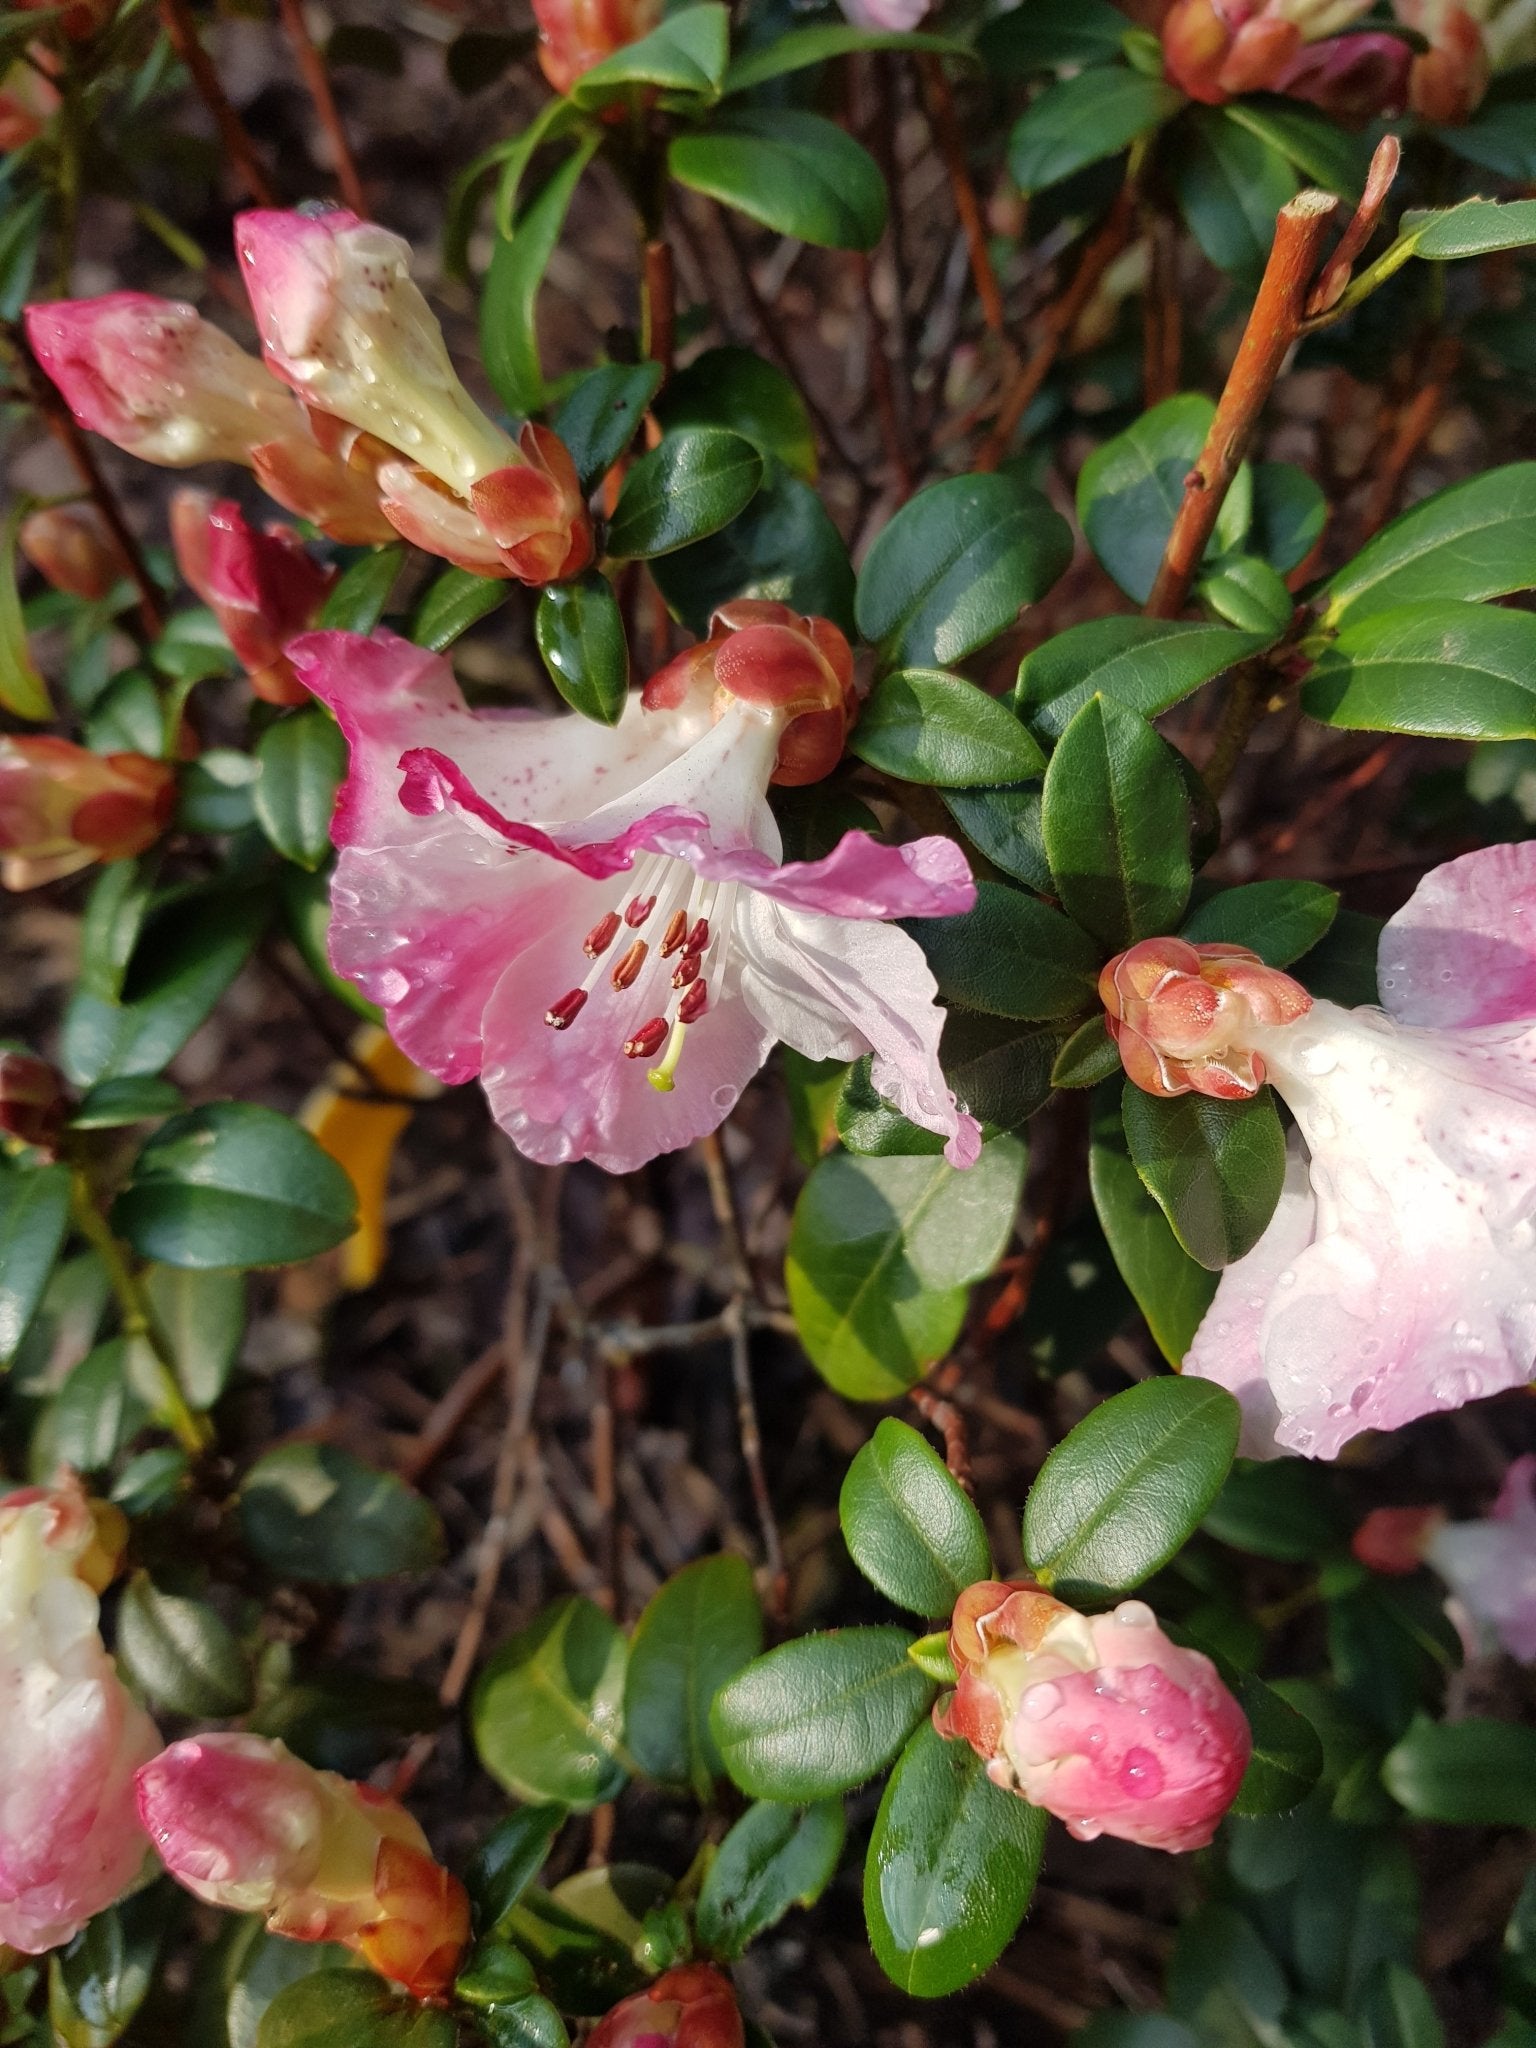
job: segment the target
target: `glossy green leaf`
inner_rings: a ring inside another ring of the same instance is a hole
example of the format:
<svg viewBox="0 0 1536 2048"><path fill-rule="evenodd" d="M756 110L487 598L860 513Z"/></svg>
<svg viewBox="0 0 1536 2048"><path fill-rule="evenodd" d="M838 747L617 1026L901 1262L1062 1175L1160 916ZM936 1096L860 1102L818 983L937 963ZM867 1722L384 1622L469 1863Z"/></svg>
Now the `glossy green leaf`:
<svg viewBox="0 0 1536 2048"><path fill-rule="evenodd" d="M544 665L561 696L575 711L604 725L616 724L629 697L629 657L620 607L611 582L594 568L575 579L543 588L535 612L535 634Z"/></svg>
<svg viewBox="0 0 1536 2048"><path fill-rule="evenodd" d="M246 1328L246 1281L241 1271L150 1265L141 1276L157 1330L165 1340L181 1387L195 1409L210 1409L224 1391Z"/></svg>
<svg viewBox="0 0 1536 2048"><path fill-rule="evenodd" d="M1326 496L1313 477L1292 463L1269 461L1253 465L1253 519L1245 545L1283 575L1298 567L1314 549L1326 526L1329 510Z"/></svg>
<svg viewBox="0 0 1536 2048"><path fill-rule="evenodd" d="M1043 1105L1051 1093L1051 1071L1061 1036L1055 1026L993 1016L951 1005L946 1016L939 1054L947 1082L988 1132L1022 1135L1029 1118Z"/></svg>
<svg viewBox="0 0 1536 2048"><path fill-rule="evenodd" d="M542 410L546 397L535 315L538 292L563 228L576 185L598 145L598 136L585 137L520 215L509 238L497 237L483 287L480 306L480 339L485 370L498 395L511 413L520 417Z"/></svg>
<svg viewBox="0 0 1536 2048"><path fill-rule="evenodd" d="M1071 530L1038 491L1011 474L959 476L925 488L908 501L879 533L860 571L855 613L861 636L876 645L886 666L912 668L955 663L997 637L1056 582L1071 558Z"/></svg>
<svg viewBox="0 0 1536 2048"><path fill-rule="evenodd" d="M616 2000L637 1990L645 1979L631 1952L636 1923L632 1914L625 1913L626 1931L622 1938L538 1888L531 1888L507 1916L505 1936L532 1959L546 1993L565 2011L583 2017L605 2012ZM577 1882L605 1884L613 1878L612 1870L581 1872ZM570 1880L559 1888L564 1896L570 1889Z"/></svg>
<svg viewBox="0 0 1536 2048"><path fill-rule="evenodd" d="M752 1797L801 1804L836 1795L866 1781L892 1760L933 1698L934 1686L906 1657L910 1634L894 1627L863 1627L799 1637L754 1661L717 1695L712 1718L715 1737L732 1779Z"/></svg>
<svg viewBox="0 0 1536 2048"><path fill-rule="evenodd" d="M280 1113L252 1103L214 1102L170 1120L147 1141L113 1210L114 1226L143 1257L171 1266L220 1267L275 1265L311 1257L342 1242L356 1227L356 1197L349 1177L306 1131Z"/></svg>
<svg viewBox="0 0 1536 2048"><path fill-rule="evenodd" d="M1500 95L1498 79L1493 90L1468 122L1439 129L1446 146L1459 156L1516 183L1529 184L1536 180L1536 130L1531 126L1529 97L1517 90ZM1518 73L1507 82L1518 87Z"/></svg>
<svg viewBox="0 0 1536 2048"><path fill-rule="evenodd" d="M153 1363L142 1338L118 1336L96 1345L68 1374L34 1434L30 1450L34 1478L47 1482L58 1465L67 1464L86 1474L107 1471L132 1436L149 1421L149 1404L144 1390L153 1384Z"/></svg>
<svg viewBox="0 0 1536 2048"><path fill-rule="evenodd" d="M989 77L1026 77L1030 74L1069 67L1109 65L1119 59L1129 24L1126 15L1109 0L1031 0L1029 5L1018 7L984 21L976 48Z"/></svg>
<svg viewBox="0 0 1536 2048"><path fill-rule="evenodd" d="M245 1475L239 1494L241 1530L247 1547L273 1575L321 1584L352 1585L428 1570L442 1555L443 1537L438 1515L428 1502L392 1474L371 1468L335 1444L295 1443L264 1453Z"/></svg>
<svg viewBox="0 0 1536 2048"><path fill-rule="evenodd" d="M1382 1781L1398 1803L1417 1819L1471 1826L1536 1827L1536 1728L1477 1717L1439 1724L1421 1716L1388 1754L1382 1766Z"/></svg>
<svg viewBox="0 0 1536 2048"><path fill-rule="evenodd" d="M1267 1088L1251 1099L1227 1102L1195 1094L1169 1100L1153 1097L1127 1082L1121 1106L1127 1141L1139 1174L1161 1206L1182 1246L1203 1266L1218 1271L1251 1250L1275 1213L1285 1172L1285 1139L1273 1100Z"/></svg>
<svg viewBox="0 0 1536 2048"><path fill-rule="evenodd" d="M327 943L332 911L330 896L331 868L312 873L286 864L278 874L278 895L281 915L287 932L314 980L356 1015L380 1025L383 1013L366 999L354 984L337 974L330 964Z"/></svg>
<svg viewBox="0 0 1536 2048"><path fill-rule="evenodd" d="M862 1573L894 1603L925 1617L948 1615L966 1587L989 1576L993 1565L985 1529L976 1507L923 1437L906 1423L887 1417L852 1461L840 1492L839 1515L848 1550Z"/></svg>
<svg viewBox="0 0 1536 2048"><path fill-rule="evenodd" d="M1119 1089L1110 1086L1105 1105L1096 1113L1089 1153L1089 1179L1094 1206L1116 1264L1164 1357L1175 1367L1181 1363L1216 1290L1216 1278L1186 1252L1133 1164L1126 1145L1119 1107Z"/></svg>
<svg viewBox="0 0 1536 2048"><path fill-rule="evenodd" d="M694 428L670 434L632 465L624 481L608 535L609 553L620 559L664 555L714 533L734 519L752 499L763 481L763 460L753 444L731 431L715 428Z"/></svg>
<svg viewBox="0 0 1536 2048"><path fill-rule="evenodd" d="M1159 404L1091 454L1079 474L1077 496L1078 517L1096 556L1125 593L1138 605L1147 601L1184 491L1185 478L1198 459L1215 412L1214 404L1201 394L1185 393ZM1252 474L1245 464L1225 498L1207 554L1217 558L1242 543L1252 517Z"/></svg>
<svg viewBox="0 0 1536 2048"><path fill-rule="evenodd" d="M9 1366L40 1303L67 1234L70 1212L70 1174L63 1166L43 1166L0 1171L0 1366Z"/></svg>
<svg viewBox="0 0 1536 2048"><path fill-rule="evenodd" d="M724 1769L709 1727L709 1712L715 1693L762 1650L763 1622L750 1568L743 1558L728 1554L696 1561L675 1574L652 1597L637 1622L631 1640L624 1694L625 1741L640 1770L664 1784L688 1786L702 1803L708 1801L713 1781Z"/></svg>
<svg viewBox="0 0 1536 2048"><path fill-rule="evenodd" d="M726 97L855 51L885 49L930 52L968 59L971 54L966 44L946 37L858 27L848 23L826 22L788 30L735 58L727 69L721 89Z"/></svg>
<svg viewBox="0 0 1536 2048"><path fill-rule="evenodd" d="M104 1003L115 1003L121 994L124 977L153 900L160 863L154 854L135 860L118 861L105 865L91 886L81 925L81 970L78 987L87 995Z"/></svg>
<svg viewBox="0 0 1536 2048"><path fill-rule="evenodd" d="M1119 65L1087 69L1075 77L1047 86L1014 125L1009 138L1008 167L1025 194L1049 188L1089 165L1115 155L1175 113L1184 103L1182 96L1160 80Z"/></svg>
<svg viewBox="0 0 1536 2048"><path fill-rule="evenodd" d="M1180 128L1173 163L1173 189L1184 220L1210 263L1245 283L1256 283L1268 258L1278 212L1296 194L1300 182L1288 158L1247 127L1231 120L1222 106L1194 108Z"/></svg>
<svg viewBox="0 0 1536 2048"><path fill-rule="evenodd" d="M706 350L670 378L655 411L665 430L703 426L725 427L751 441L765 458L774 458L794 475L813 483L817 467L815 434L805 402L794 382L784 371L747 348L731 345Z"/></svg>
<svg viewBox="0 0 1536 2048"><path fill-rule="evenodd" d="M1241 1817L1290 1813L1309 1795L1321 1776L1324 1760L1321 1740L1309 1721L1279 1694L1251 1675L1244 1674L1235 1685L1236 1695L1249 1723L1254 1747L1231 1811Z"/></svg>
<svg viewBox="0 0 1536 2048"><path fill-rule="evenodd" d="M854 575L845 544L815 488L770 462L761 488L737 517L715 534L654 560L650 571L670 610L691 632L704 637L713 610L734 598L749 597L785 603L803 614L829 618L849 635L853 630Z"/></svg>
<svg viewBox="0 0 1536 2048"><path fill-rule="evenodd" d="M108 2048L126 2035L152 1985L164 1943L177 1917L172 1887L155 1885L98 1914L52 1959L49 1988L49 2020L54 2048Z"/></svg>
<svg viewBox="0 0 1536 2048"><path fill-rule="evenodd" d="M285 1987L266 2009L256 2035L256 2048L454 2048L457 2035L454 2018L446 2011L421 2005L367 1970L321 1970Z"/></svg>
<svg viewBox="0 0 1536 2048"><path fill-rule="evenodd" d="M440 653L444 651L471 627L507 603L515 586L509 579L484 577L454 566L441 573L426 590L410 622L409 638L416 644Z"/></svg>
<svg viewBox="0 0 1536 2048"><path fill-rule="evenodd" d="M636 364L602 364L581 376L553 415L553 427L571 455L584 491L590 492L630 444L663 378L661 365L652 360Z"/></svg>
<svg viewBox="0 0 1536 2048"><path fill-rule="evenodd" d="M1072 919L1113 951L1177 927L1190 891L1189 808L1178 757L1141 717L1108 698L1096 695L1077 713L1056 746L1044 779L1042 823L1045 847L1063 907Z"/></svg>
<svg viewBox="0 0 1536 2048"><path fill-rule="evenodd" d="M1044 849L1041 827L1041 796L1039 786L1017 786L939 791L943 804L967 839L999 872L1042 894L1051 894L1054 887Z"/></svg>
<svg viewBox="0 0 1536 2048"><path fill-rule="evenodd" d="M1362 2012L1367 2048L1443 2048L1445 2032L1428 1989L1414 1971L1396 1963L1386 1963L1366 1990Z"/></svg>
<svg viewBox="0 0 1536 2048"><path fill-rule="evenodd" d="M844 130L821 115L789 107L735 110L714 116L708 127L675 135L668 151L668 168L677 182L738 211L775 232L826 248L872 250L884 231L887 207L886 185L872 156Z"/></svg>
<svg viewBox="0 0 1536 2048"><path fill-rule="evenodd" d="M1051 638L1025 658L1019 672L1016 701L1034 729L1049 737L1058 737L1085 703L1099 694L1151 719L1265 646L1269 636L1198 621L1156 621L1123 616L1085 622Z"/></svg>
<svg viewBox="0 0 1536 2048"><path fill-rule="evenodd" d="M475 1911L476 1924L482 1931L495 1932L543 1866L553 1842L568 1814L562 1804L537 1804L518 1807L495 1826L479 1847L465 1879Z"/></svg>
<svg viewBox="0 0 1536 2048"><path fill-rule="evenodd" d="M1272 967L1287 967L1320 942L1332 926L1339 909L1339 894L1319 883L1290 879L1250 883L1219 891L1199 903L1182 926L1180 935L1193 944L1228 941L1247 947Z"/></svg>
<svg viewBox="0 0 1536 2048"><path fill-rule="evenodd" d="M17 534L26 509L25 502L17 505L0 530L0 706L14 716L31 721L47 721L55 715L45 680L32 658L17 583Z"/></svg>
<svg viewBox="0 0 1536 2048"><path fill-rule="evenodd" d="M1090 1017L1062 1044L1051 1071L1051 1085L1061 1088L1081 1088L1094 1086L1120 1071L1121 1063L1117 1046L1108 1032L1103 1013Z"/></svg>
<svg viewBox="0 0 1536 2048"><path fill-rule="evenodd" d="M329 592L317 624L320 628L366 634L371 632L383 614L407 553L403 542L371 548L348 567Z"/></svg>
<svg viewBox="0 0 1536 2048"><path fill-rule="evenodd" d="M603 1611L584 1598L572 1597L555 1602L496 1651L485 1666L471 1700L471 1724L480 1760L498 1783L521 1799L586 1809L612 1798L629 1775L621 1747L627 1643Z"/></svg>
<svg viewBox="0 0 1536 2048"><path fill-rule="evenodd" d="M983 1761L966 1743L945 1741L926 1723L913 1734L887 1785L874 1826L865 1867L865 1914L872 1947L887 1976L910 1996L937 1997L956 1991L985 1973L1007 1946L1028 1906L1040 1864L1048 1822L1046 1812L991 1784Z"/></svg>
<svg viewBox="0 0 1536 2048"><path fill-rule="evenodd" d="M696 1916L698 1936L705 1949L723 1961L733 1961L795 1905L808 1906L818 1898L835 1871L846 1833L842 1800L829 1799L801 1808L770 1801L756 1801L729 1830L708 1870L699 1897Z"/></svg>
<svg viewBox="0 0 1536 2048"><path fill-rule="evenodd" d="M1231 100L1223 110L1229 118L1287 157L1310 183L1353 200L1359 197L1366 179L1370 155L1370 141L1304 103L1287 96L1255 94Z"/></svg>
<svg viewBox="0 0 1536 2048"><path fill-rule="evenodd" d="M572 85L571 98L583 109L595 109L632 96L636 88L648 87L706 102L718 96L727 61L730 12L716 0L702 0L702 4L688 5L667 14L651 32L620 47L583 72Z"/></svg>
<svg viewBox="0 0 1536 2048"><path fill-rule="evenodd" d="M1438 600L1479 601L1536 586L1536 461L1499 466L1439 492L1390 522L1325 585L1326 623Z"/></svg>
<svg viewBox="0 0 1536 2048"><path fill-rule="evenodd" d="M945 1141L941 1134L924 1129L908 1121L893 1104L880 1097L872 1084L872 1058L867 1054L846 1070L835 1104L834 1121L837 1138L851 1152L863 1155L880 1156L942 1153Z"/></svg>
<svg viewBox="0 0 1536 2048"><path fill-rule="evenodd" d="M898 778L916 783L952 787L994 785L1026 780L1042 771L1045 759L1034 739L1011 709L967 680L935 669L904 669L883 676L867 700L849 743L849 750L870 765Z"/></svg>
<svg viewBox="0 0 1536 2048"><path fill-rule="evenodd" d="M99 1130L119 1128L146 1121L156 1121L185 1107L184 1093L174 1084L160 1077L126 1077L121 1079L104 1081L87 1090L68 1120L70 1130Z"/></svg>
<svg viewBox="0 0 1536 2048"><path fill-rule="evenodd" d="M954 917L913 920L905 927L919 944L945 998L994 1015L1030 1020L1054 1019L1079 1013L1092 1002L1102 955L1088 935L1058 911L1016 889L985 881L978 884L976 908Z"/></svg>
<svg viewBox="0 0 1536 2048"><path fill-rule="evenodd" d="M1278 571L1259 555L1239 551L1208 565L1196 581L1195 599L1231 626L1277 640L1289 627L1295 612L1295 601Z"/></svg>
<svg viewBox="0 0 1536 2048"><path fill-rule="evenodd" d="M1536 200L1521 200L1502 202L1474 197L1444 210L1405 212L1400 223L1400 237L1411 242L1414 255L1425 261L1454 261L1536 244Z"/></svg>
<svg viewBox="0 0 1536 2048"><path fill-rule="evenodd" d="M1302 703L1309 715L1335 727L1481 740L1536 737L1536 615L1496 606L1442 602L1405 605L1347 621L1331 647L1322 655L1303 686Z"/></svg>
<svg viewBox="0 0 1536 2048"><path fill-rule="evenodd" d="M248 1662L229 1627L209 1603L163 1590L142 1569L131 1577L118 1608L116 1652L127 1673L153 1705L165 1711L205 1719L222 1719L243 1713L253 1703L254 1691Z"/></svg>
<svg viewBox="0 0 1536 2048"><path fill-rule="evenodd" d="M268 839L281 855L313 873L331 854L330 826L337 791L347 771L348 746L335 720L318 704L305 707L278 721L264 733L255 751L261 772L254 791L255 813Z"/></svg>
<svg viewBox="0 0 1536 2048"><path fill-rule="evenodd" d="M1023 1524L1024 1553L1031 1570L1051 1583L1071 1581L1116 1591L1132 1590L1173 1558L1194 1533L1221 1490L1234 1458L1241 1416L1234 1397L1208 1380L1170 1376L1147 1380L1097 1405L1051 1452L1029 1492Z"/></svg>
<svg viewBox="0 0 1536 2048"><path fill-rule="evenodd" d="M1332 1483L1332 1470L1298 1458L1239 1459L1205 1522L1206 1532L1221 1542L1259 1556L1294 1562L1315 1561L1340 1548L1349 1532Z"/></svg>

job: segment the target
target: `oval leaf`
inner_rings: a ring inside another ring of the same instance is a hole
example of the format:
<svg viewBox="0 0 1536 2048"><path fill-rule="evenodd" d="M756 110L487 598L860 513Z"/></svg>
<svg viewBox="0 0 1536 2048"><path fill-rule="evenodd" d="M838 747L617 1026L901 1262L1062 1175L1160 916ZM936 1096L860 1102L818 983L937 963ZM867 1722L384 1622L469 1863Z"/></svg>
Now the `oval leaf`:
<svg viewBox="0 0 1536 2048"><path fill-rule="evenodd" d="M717 114L708 127L677 135L670 145L668 167L676 181L739 211L777 233L827 248L872 250L884 231L887 208L886 185L872 156L839 126L817 114L787 106Z"/></svg>
<svg viewBox="0 0 1536 2048"><path fill-rule="evenodd" d="M536 640L546 668L562 698L578 713L608 726L617 723L627 701L629 684L629 656L619 604L611 584L600 572L591 569L578 579L545 587L540 594L535 617Z"/></svg>
<svg viewBox="0 0 1536 2048"><path fill-rule="evenodd" d="M443 1549L442 1529L432 1505L393 1475L366 1465L337 1446L302 1442L267 1452L247 1471L239 1496L242 1533L249 1549L274 1575L325 1584L356 1584L423 1571L438 1561Z"/></svg>
<svg viewBox="0 0 1536 2048"><path fill-rule="evenodd" d="M1221 1101L1194 1094L1171 1100L1150 1097L1128 1081L1123 1094L1122 1113L1127 1143L1138 1173L1162 1209L1184 1249L1203 1266L1216 1271L1228 1266L1253 1248L1275 1212L1285 1175L1286 1142L1269 1089L1246 1101Z"/></svg>
<svg viewBox="0 0 1536 2048"><path fill-rule="evenodd" d="M253 791L256 816L270 842L284 857L313 873L331 853L330 825L337 790L347 770L347 745L334 719L318 704L301 709L268 728L255 752L261 773Z"/></svg>
<svg viewBox="0 0 1536 2048"><path fill-rule="evenodd" d="M753 1662L717 1695L712 1716L713 1732L732 1779L753 1797L800 1804L838 1794L862 1783L892 1760L933 1698L934 1685L906 1656L912 1637L897 1627L865 1627L801 1636Z"/></svg>
<svg viewBox="0 0 1536 2048"><path fill-rule="evenodd" d="M692 428L670 434L632 466L625 479L608 534L608 550L615 558L649 558L679 549L724 527L749 503L763 481L763 461L757 449L741 436L720 428Z"/></svg>
<svg viewBox="0 0 1536 2048"><path fill-rule="evenodd" d="M627 1746L641 1770L663 1783L689 1786L701 1801L708 1801L713 1781L724 1768L709 1728L709 1710L717 1690L762 1651L763 1623L749 1565L741 1557L725 1555L697 1561L675 1574L649 1601L632 1634L625 1687L624 1721Z"/></svg>
<svg viewBox="0 0 1536 2048"><path fill-rule="evenodd" d="M777 1923L793 1905L812 1905L834 1873L846 1833L842 1801L830 1798L802 1809L770 1801L755 1802L730 1830L709 1867L699 1897L696 1919L698 1938L711 1953L726 1962L736 1959L757 1938Z"/></svg>
<svg viewBox="0 0 1536 2048"><path fill-rule="evenodd" d="M883 772L914 783L959 788L1021 782L1042 772L1045 759L1036 741L1009 708L966 679L935 670L906 669L881 678L865 704L849 743L849 751Z"/></svg>
<svg viewBox="0 0 1536 2048"><path fill-rule="evenodd" d="M556 1602L500 1647L487 1664L472 1696L471 1720L477 1752L490 1775L520 1799L585 1809L611 1799L629 1775L620 1753L627 1643L612 1621L588 1599L573 1597Z"/></svg>
<svg viewBox="0 0 1536 2048"><path fill-rule="evenodd" d="M897 1604L923 1617L947 1616L966 1587L989 1576L992 1566L985 1529L976 1507L926 1441L911 1426L887 1417L853 1460L841 1490L839 1509L844 1537L856 1565L871 1582Z"/></svg>

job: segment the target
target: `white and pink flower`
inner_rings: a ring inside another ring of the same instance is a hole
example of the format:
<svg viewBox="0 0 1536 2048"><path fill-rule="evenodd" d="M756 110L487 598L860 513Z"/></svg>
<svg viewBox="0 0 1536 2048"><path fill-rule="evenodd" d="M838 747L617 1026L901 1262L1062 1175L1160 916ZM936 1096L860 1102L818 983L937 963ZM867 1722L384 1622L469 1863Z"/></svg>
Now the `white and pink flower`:
<svg viewBox="0 0 1536 2048"><path fill-rule="evenodd" d="M1451 1589L1448 1611L1460 1627L1470 1655L1500 1647L1519 1662L1536 1665L1536 1454L1514 1459L1487 1517L1453 1523L1441 1508L1379 1508L1366 1517L1351 1542L1355 1558L1375 1571L1403 1574L1428 1563Z"/></svg>
<svg viewBox="0 0 1536 2048"><path fill-rule="evenodd" d="M836 755L849 699L851 657L836 630L773 605L730 606L714 636L634 695L612 730L578 717L468 711L447 662L387 635L314 634L288 647L302 681L336 711L352 752L332 831L341 853L333 887L332 962L386 1010L393 1037L417 1064L449 1083L480 1076L498 1120L528 1156L547 1163L586 1158L623 1172L718 1127L779 1038L815 1059L874 1054L873 1085L914 1122L944 1135L953 1162L971 1163L981 1135L942 1077L935 983L916 942L884 919L954 915L973 906L975 884L954 842L934 836L893 848L855 830L819 861L787 863L766 793L778 773L802 780L809 752Z"/></svg>

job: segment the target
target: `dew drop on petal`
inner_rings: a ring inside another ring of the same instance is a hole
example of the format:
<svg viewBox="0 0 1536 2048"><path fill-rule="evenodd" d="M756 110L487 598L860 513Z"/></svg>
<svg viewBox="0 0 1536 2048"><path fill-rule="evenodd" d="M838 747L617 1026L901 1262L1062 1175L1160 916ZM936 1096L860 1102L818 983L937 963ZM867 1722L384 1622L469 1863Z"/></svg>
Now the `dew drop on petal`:
<svg viewBox="0 0 1536 2048"><path fill-rule="evenodd" d="M1120 1602L1113 1611L1113 1618L1120 1626L1140 1628L1155 1625L1155 1616L1152 1609L1144 1602L1133 1600Z"/></svg>
<svg viewBox="0 0 1536 2048"><path fill-rule="evenodd" d="M1061 1688L1049 1681L1043 1681L1029 1688L1023 1695L1019 1709L1026 1721L1039 1722L1055 1713L1062 1701Z"/></svg>
<svg viewBox="0 0 1536 2048"><path fill-rule="evenodd" d="M722 1086L713 1090L712 1101L714 1106L728 1112L738 1099L738 1092L735 1088L728 1086Z"/></svg>
<svg viewBox="0 0 1536 2048"><path fill-rule="evenodd" d="M1133 1798L1142 1799L1154 1798L1162 1791L1165 1780L1163 1769L1155 1755L1148 1749L1137 1747L1128 1751L1121 1767L1120 1781L1125 1791Z"/></svg>

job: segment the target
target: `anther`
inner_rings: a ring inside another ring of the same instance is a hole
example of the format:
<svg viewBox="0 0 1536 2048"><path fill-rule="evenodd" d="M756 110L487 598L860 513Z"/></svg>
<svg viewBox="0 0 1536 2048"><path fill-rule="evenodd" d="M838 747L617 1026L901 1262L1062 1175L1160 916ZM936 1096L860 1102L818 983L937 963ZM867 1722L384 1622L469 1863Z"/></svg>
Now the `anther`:
<svg viewBox="0 0 1536 2048"><path fill-rule="evenodd" d="M669 957L684 945L687 931L687 919L685 911L678 909L672 915L668 922L660 947L660 953L663 958Z"/></svg>
<svg viewBox="0 0 1536 2048"><path fill-rule="evenodd" d="M621 919L618 913L610 910L596 923L583 941L583 950L588 957L595 958L605 952L621 926Z"/></svg>
<svg viewBox="0 0 1536 2048"><path fill-rule="evenodd" d="M634 1035L624 1042L623 1051L627 1058L648 1058L658 1050L668 1035L668 1025L663 1017L653 1017L641 1026Z"/></svg>
<svg viewBox="0 0 1536 2048"><path fill-rule="evenodd" d="M696 922L686 938L685 950L690 953L702 954L708 946L710 937L710 927L707 919L701 917Z"/></svg>
<svg viewBox="0 0 1536 2048"><path fill-rule="evenodd" d="M557 1030L564 1030L571 1024L587 1002L587 992L577 987L563 996L548 1009L545 1015L545 1024Z"/></svg>
<svg viewBox="0 0 1536 2048"><path fill-rule="evenodd" d="M700 953L691 950L685 952L679 960L672 977L672 985L674 989L685 989L698 978L702 964L702 957Z"/></svg>
<svg viewBox="0 0 1536 2048"><path fill-rule="evenodd" d="M679 1022L690 1025L705 1013L708 1004L707 981L700 979L693 982L683 996L678 1009Z"/></svg>
<svg viewBox="0 0 1536 2048"><path fill-rule="evenodd" d="M635 897L624 912L624 923L634 929L643 924L654 909L656 897L653 895L645 897Z"/></svg>
<svg viewBox="0 0 1536 2048"><path fill-rule="evenodd" d="M639 976L649 950L646 941L636 940L614 966L611 976L612 985L617 991L629 988Z"/></svg>

